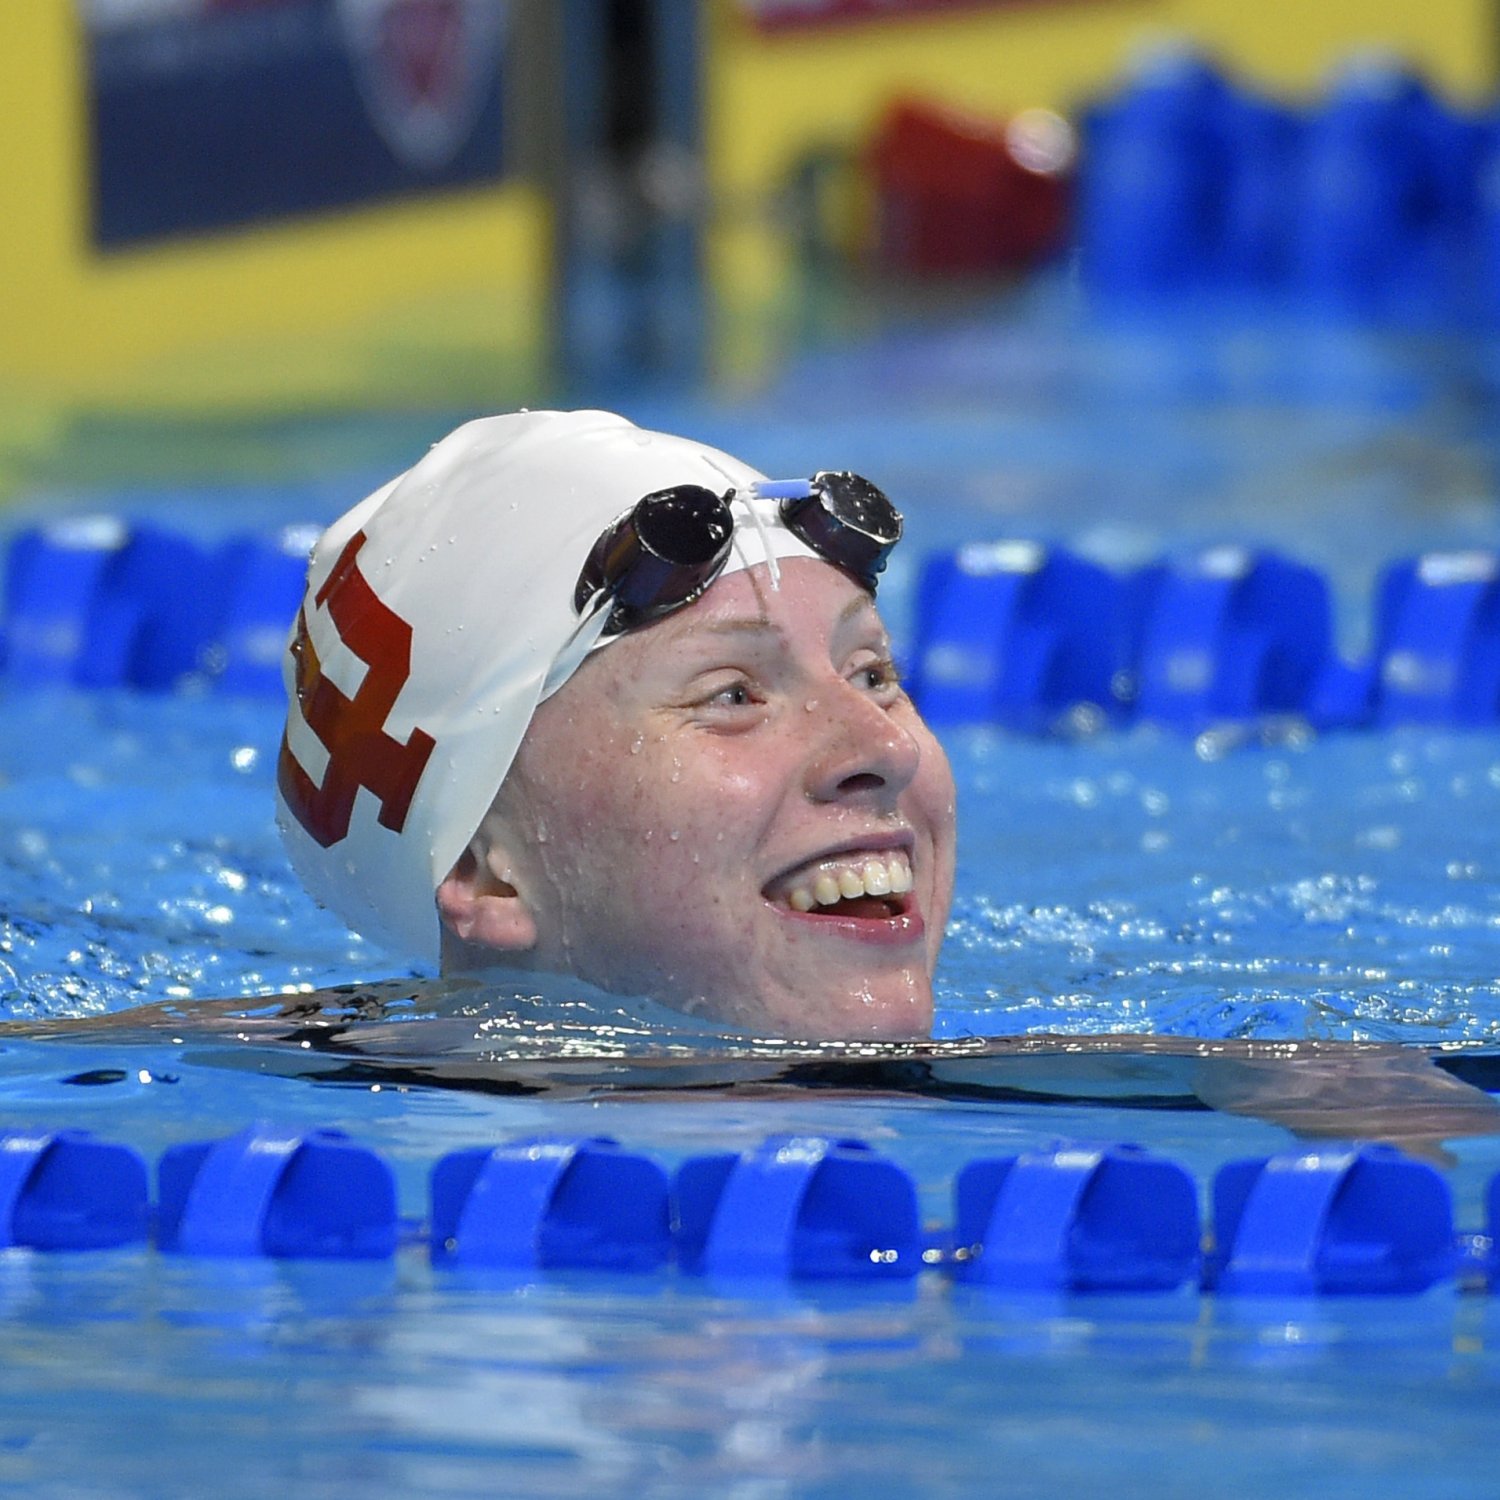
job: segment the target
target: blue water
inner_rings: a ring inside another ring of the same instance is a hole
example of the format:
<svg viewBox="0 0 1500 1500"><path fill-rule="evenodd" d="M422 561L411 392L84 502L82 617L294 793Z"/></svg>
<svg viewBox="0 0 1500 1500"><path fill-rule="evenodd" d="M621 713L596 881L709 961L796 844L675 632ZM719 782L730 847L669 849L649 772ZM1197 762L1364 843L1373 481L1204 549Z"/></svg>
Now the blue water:
<svg viewBox="0 0 1500 1500"><path fill-rule="evenodd" d="M1271 1495L1491 1497L1500 1299L1444 1288L1416 1298L1274 1303L1196 1297L1006 1299L924 1274L909 1292L749 1290L666 1276L553 1275L509 1282L434 1272L415 1246L385 1267L210 1263L141 1252L0 1257L0 1484L36 1495L487 1495ZM962 798L958 896L940 983L941 1030L1493 1042L1500 1003L1500 736L1423 732L1315 737L1282 727L1188 739L1147 729L1053 742L978 730L948 736ZM1268 542L1329 571L1351 649L1365 627L1369 583L1386 559L1426 547L1496 544L1494 401L1486 348L1316 330L1100 328L1050 304L811 357L774 389L733 406L637 401L630 414L717 440L774 474L849 465L880 479L908 509L911 543L886 592L899 627L920 550L974 536L1041 535L1123 566L1188 541ZM9 1020L104 1017L140 1004L299 991L402 971L312 906L289 875L270 818L277 710L203 697L0 697L0 1005ZM394 1165L404 1215L422 1216L428 1169L445 1151L547 1130L608 1132L666 1164L788 1130L864 1136L914 1173L928 1220L951 1223L951 1180L963 1162L1064 1138L1136 1140L1173 1156L1205 1185L1222 1162L1287 1146L1287 1129L1255 1116L1080 1102L957 1102L834 1092L516 1097L350 1073L184 1025L181 1036L5 1037L0 1055L0 1112L8 1126L84 1125L145 1153L222 1135L253 1118L344 1127ZM1483 1136L1449 1141L1445 1160L1461 1228L1479 1230L1500 1144ZM347 497L324 474L256 501L267 520L325 518ZM100 505L108 494L75 493L34 502Z"/></svg>

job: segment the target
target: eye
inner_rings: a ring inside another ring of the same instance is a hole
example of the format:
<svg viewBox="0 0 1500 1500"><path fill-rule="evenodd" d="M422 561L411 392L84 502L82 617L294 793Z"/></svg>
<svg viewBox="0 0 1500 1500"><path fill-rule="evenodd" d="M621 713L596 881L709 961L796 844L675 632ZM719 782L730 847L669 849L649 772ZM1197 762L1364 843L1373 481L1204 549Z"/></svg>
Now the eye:
<svg viewBox="0 0 1500 1500"><path fill-rule="evenodd" d="M900 677L894 661L887 657L862 663L851 676L856 685L876 695L894 694L900 687Z"/></svg>
<svg viewBox="0 0 1500 1500"><path fill-rule="evenodd" d="M732 707L744 707L752 704L753 698L748 684L741 682L722 688L706 701L713 706Z"/></svg>
<svg viewBox="0 0 1500 1500"><path fill-rule="evenodd" d="M712 710L739 710L757 705L761 699L752 680L739 676L731 678L721 678L717 684L710 683L696 703L699 707Z"/></svg>

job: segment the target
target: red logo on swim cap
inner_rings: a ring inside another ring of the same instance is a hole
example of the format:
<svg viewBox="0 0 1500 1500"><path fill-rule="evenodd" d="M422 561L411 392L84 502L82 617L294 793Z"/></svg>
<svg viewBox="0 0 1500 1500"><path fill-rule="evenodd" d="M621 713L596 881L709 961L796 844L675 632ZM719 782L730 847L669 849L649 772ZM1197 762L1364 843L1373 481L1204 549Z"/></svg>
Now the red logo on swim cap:
<svg viewBox="0 0 1500 1500"><path fill-rule="evenodd" d="M403 830L414 793L435 745L433 737L415 727L404 745L385 732L385 721L410 674L412 626L381 602L354 563L366 539L362 530L351 538L315 597L316 604L325 605L340 638L368 669L354 697L347 696L325 675L308 632L305 609L300 611L291 650L295 661L295 693L305 720L330 756L320 787L315 785L292 754L287 734L283 734L278 761L278 786L288 807L318 844L328 848L348 835L357 790L363 786L380 800L379 824L399 834Z"/></svg>

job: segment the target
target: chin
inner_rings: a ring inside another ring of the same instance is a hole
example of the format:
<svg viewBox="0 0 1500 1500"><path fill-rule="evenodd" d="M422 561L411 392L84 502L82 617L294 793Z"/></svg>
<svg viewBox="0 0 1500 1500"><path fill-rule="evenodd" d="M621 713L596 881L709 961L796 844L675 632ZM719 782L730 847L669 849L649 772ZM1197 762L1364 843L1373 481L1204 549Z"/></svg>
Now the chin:
<svg viewBox="0 0 1500 1500"><path fill-rule="evenodd" d="M811 985L799 993L749 996L731 1007L700 1005L692 1007L700 1016L711 1014L768 1038L835 1041L920 1040L930 1038L933 1019L933 1004L930 986L916 992L904 984L896 994L885 995L865 989L843 996L828 997L824 987L822 1001L810 1002L809 997L819 995L818 987Z"/></svg>

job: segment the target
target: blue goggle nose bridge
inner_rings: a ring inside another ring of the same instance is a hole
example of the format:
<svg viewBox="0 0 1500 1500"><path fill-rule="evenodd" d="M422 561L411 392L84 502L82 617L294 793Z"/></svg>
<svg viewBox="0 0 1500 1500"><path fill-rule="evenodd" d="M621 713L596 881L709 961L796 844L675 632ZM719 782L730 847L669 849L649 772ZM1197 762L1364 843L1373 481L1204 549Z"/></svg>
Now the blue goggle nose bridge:
<svg viewBox="0 0 1500 1500"><path fill-rule="evenodd" d="M733 489L721 495L699 485L681 485L648 494L598 539L583 567L575 590L574 609L581 615L601 594L612 603L604 634L615 634L653 620L693 602L723 570L733 542ZM820 471L808 479L758 482L754 496L777 501L782 523L827 561L847 571L873 594L889 554L902 534L902 516L874 484L848 471Z"/></svg>

